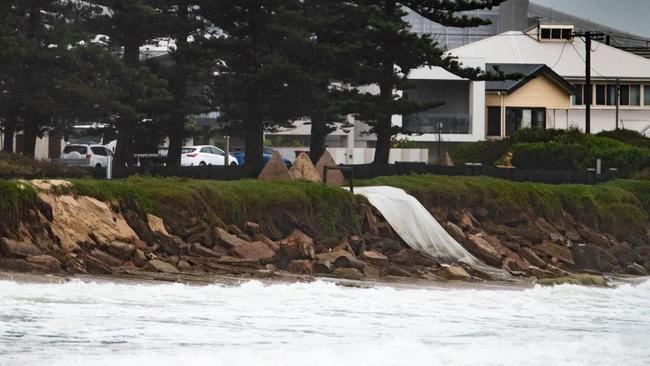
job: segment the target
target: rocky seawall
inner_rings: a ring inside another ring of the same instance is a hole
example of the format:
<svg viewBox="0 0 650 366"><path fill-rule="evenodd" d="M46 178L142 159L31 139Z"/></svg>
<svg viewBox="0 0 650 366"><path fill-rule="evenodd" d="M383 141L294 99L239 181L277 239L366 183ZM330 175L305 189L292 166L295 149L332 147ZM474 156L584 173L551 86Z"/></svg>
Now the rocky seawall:
<svg viewBox="0 0 650 366"><path fill-rule="evenodd" d="M335 242L321 240L297 221L280 230L249 221L238 226L230 223L216 223L203 217L189 215L173 223L148 213L134 202L118 201L105 202L92 197L68 193L60 189L70 183L51 181L24 182L34 188L38 196L37 204L21 209L13 228L4 227L0 239L0 269L22 272L148 277L163 273L165 279L181 280L188 275L198 277L216 275L261 278L292 278L307 279L317 276L376 281L403 279L484 281L491 280L490 275L460 263L443 263L421 252L411 249L400 239L377 211L362 201L355 203L360 226L357 232L343 233ZM532 278L551 283L555 281L596 284L603 284L600 274L610 272L646 275L650 265L650 249L647 236L633 243L618 239L612 234L597 232L567 214L556 222L516 213L496 217L480 207L455 208L438 205L430 211L466 249L487 264L509 271L516 278ZM577 273L586 273L592 276L578 276Z"/></svg>

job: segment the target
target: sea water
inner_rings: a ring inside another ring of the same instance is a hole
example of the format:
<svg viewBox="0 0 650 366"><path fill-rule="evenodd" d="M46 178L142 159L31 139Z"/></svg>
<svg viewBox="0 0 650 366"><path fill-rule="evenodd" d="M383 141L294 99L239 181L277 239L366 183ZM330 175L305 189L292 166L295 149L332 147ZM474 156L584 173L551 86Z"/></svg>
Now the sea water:
<svg viewBox="0 0 650 366"><path fill-rule="evenodd" d="M623 285L615 289L593 288L565 285L553 287L515 288L450 287L398 288L379 286L368 288L345 287L325 282L268 285L253 281L236 286L191 286L179 284L146 284L76 281L58 284L42 284L0 281L0 365L182 365L555 365L650 365L650 283Z"/></svg>

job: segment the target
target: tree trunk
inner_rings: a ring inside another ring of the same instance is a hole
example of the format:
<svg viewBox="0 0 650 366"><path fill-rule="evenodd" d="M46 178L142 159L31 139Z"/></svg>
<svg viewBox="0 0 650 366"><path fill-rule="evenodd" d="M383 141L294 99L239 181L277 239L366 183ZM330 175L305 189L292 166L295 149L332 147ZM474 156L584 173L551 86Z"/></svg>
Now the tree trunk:
<svg viewBox="0 0 650 366"><path fill-rule="evenodd" d="M251 168L257 168L262 166L263 160L263 124L261 118L251 118L244 122L245 124L245 166Z"/></svg>
<svg viewBox="0 0 650 366"><path fill-rule="evenodd" d="M187 80L188 78L187 65L188 60L186 54L188 33L183 23L188 19L188 6L186 2L179 3L179 11L177 16L178 26L178 31L175 37L177 45L176 53L173 55L176 62L174 69L174 74L171 81L172 93L174 97L174 108L171 114L171 125L169 131L169 145L167 159L167 166L176 167L180 166L182 149L184 138L185 121L186 117L185 109L185 105L187 94Z"/></svg>
<svg viewBox="0 0 650 366"><path fill-rule="evenodd" d="M22 150L23 155L31 158L35 158L35 148L38 131L38 123L30 120L25 121L24 131L23 148L23 152Z"/></svg>
<svg viewBox="0 0 650 366"><path fill-rule="evenodd" d="M7 153L12 153L14 146L14 136L16 128L16 121L14 117L10 116L5 120L4 127L4 132L3 151Z"/></svg>
<svg viewBox="0 0 650 366"><path fill-rule="evenodd" d="M137 118L133 116L124 115L119 117L117 136L116 150L114 156L114 165L117 169L133 165L132 138L134 126L137 122ZM136 43L124 45L124 59L126 64L134 67L139 64L139 51L140 45Z"/></svg>
<svg viewBox="0 0 650 366"><path fill-rule="evenodd" d="M310 150L309 154L311 159L314 164L318 161L325 151L326 149L326 139L328 134L327 127L327 122L324 115L321 113L314 113L311 117L311 121Z"/></svg>
<svg viewBox="0 0 650 366"><path fill-rule="evenodd" d="M393 89L394 61L392 57L387 57L383 62L383 74L382 79L379 83L380 91L380 97L382 108L386 108L385 112L381 114L376 122L374 130L377 136L377 140L376 144L374 162L375 167L379 168L387 166L389 162L390 147L390 143L392 135L392 112L391 107L393 100ZM396 8L396 1L386 1L384 9L385 13L389 18L395 16Z"/></svg>

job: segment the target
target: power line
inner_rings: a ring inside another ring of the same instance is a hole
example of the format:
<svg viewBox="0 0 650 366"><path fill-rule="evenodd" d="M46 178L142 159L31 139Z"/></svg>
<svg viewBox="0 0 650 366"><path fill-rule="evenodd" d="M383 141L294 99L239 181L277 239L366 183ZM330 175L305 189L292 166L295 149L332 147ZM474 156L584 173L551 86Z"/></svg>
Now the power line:
<svg viewBox="0 0 650 366"><path fill-rule="evenodd" d="M556 62L551 66L550 67L551 69L558 65L562 58L564 51L566 47L566 44L569 43L569 39L565 40L565 41L560 54Z"/></svg>

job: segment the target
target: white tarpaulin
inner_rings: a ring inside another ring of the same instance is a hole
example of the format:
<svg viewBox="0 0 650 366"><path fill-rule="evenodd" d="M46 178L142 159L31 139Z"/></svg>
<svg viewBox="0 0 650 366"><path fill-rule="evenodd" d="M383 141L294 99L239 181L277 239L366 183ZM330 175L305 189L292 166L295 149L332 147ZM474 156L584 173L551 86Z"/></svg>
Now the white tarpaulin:
<svg viewBox="0 0 650 366"><path fill-rule="evenodd" d="M365 196L368 200L383 216L404 242L412 248L426 253L442 261L455 262L461 262L494 275L505 276L507 272L486 265L476 258L452 237L447 232L430 213L418 200L401 189L388 186L373 186L371 187L355 187L355 193Z"/></svg>

